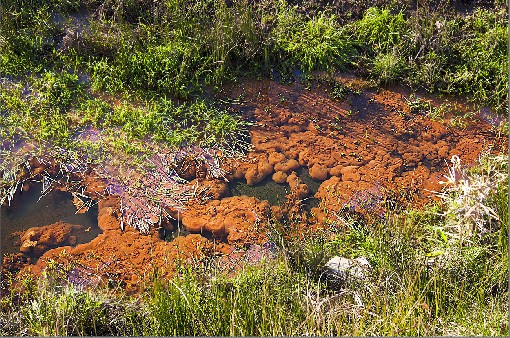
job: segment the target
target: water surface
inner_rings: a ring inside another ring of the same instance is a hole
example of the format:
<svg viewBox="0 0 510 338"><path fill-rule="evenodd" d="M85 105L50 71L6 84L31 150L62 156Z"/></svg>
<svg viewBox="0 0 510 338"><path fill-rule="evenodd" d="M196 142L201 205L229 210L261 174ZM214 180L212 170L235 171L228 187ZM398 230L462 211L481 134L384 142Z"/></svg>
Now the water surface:
<svg viewBox="0 0 510 338"><path fill-rule="evenodd" d="M290 193L290 188L287 183L279 184L273 181L271 174L262 181L255 185L251 186L246 183L246 180L235 180L229 183L229 189L232 196L239 196L244 195L257 198L260 200L267 200L271 206L281 206L286 200L286 195ZM303 200L306 210L310 211L312 207L318 206L319 202L314 196L320 186L321 182L313 179L309 176L307 168L301 167L295 172L308 187L310 191L309 197Z"/></svg>
<svg viewBox="0 0 510 338"><path fill-rule="evenodd" d="M52 224L60 221L77 225L82 225L83 229L76 235L77 244L86 243L96 237L102 231L98 226L97 215L98 217L98 209L97 205L90 208L87 212L80 214L76 214L76 208L73 202L73 197L71 193L59 191L52 191L41 198L42 183L32 183L30 189L25 192L18 191L12 201L10 206L1 206L0 226L1 244L1 254L18 253L21 244L19 236L13 233L27 230L32 227L40 227Z"/></svg>

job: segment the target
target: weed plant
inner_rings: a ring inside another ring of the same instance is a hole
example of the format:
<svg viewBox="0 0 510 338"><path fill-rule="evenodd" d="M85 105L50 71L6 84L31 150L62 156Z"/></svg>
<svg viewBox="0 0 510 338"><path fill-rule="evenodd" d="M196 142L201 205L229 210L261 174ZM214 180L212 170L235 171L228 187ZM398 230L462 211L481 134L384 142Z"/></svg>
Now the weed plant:
<svg viewBox="0 0 510 338"><path fill-rule="evenodd" d="M285 53L280 57L286 61L290 61L292 65L297 66L304 71L308 72L315 69L322 69L326 70L339 69L345 69L352 61L356 51L353 40L346 31L339 26L335 17L323 14L317 17L306 19L299 16L293 9L279 13L278 24L274 31L275 48L278 54Z"/></svg>
<svg viewBox="0 0 510 338"><path fill-rule="evenodd" d="M501 226L507 224L508 212L504 202L499 198L507 194L508 184L508 158L503 155L493 157L485 156L480 157L480 163L476 168L469 171L461 166L460 159L456 156L452 156L452 165L444 182L446 189L438 195L445 200L448 207L444 214L447 219L446 233L457 240L461 241L465 240L469 241L474 236L482 236L489 233L497 232Z"/></svg>

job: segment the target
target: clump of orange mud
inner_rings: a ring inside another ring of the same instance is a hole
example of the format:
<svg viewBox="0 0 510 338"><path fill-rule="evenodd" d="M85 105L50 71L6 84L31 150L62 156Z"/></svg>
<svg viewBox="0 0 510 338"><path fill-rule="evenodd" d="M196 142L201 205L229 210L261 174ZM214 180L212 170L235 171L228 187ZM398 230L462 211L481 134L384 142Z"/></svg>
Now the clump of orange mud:
<svg viewBox="0 0 510 338"><path fill-rule="evenodd" d="M422 112L415 112L406 100L410 93L400 89L367 89L366 83L355 78L344 76L334 80L353 90L340 100L331 97L332 88L319 83L309 90L299 83L284 85L270 80L250 81L228 88L226 96L233 98L242 97L244 101L238 108L246 118L256 122L250 130L253 149L242 163L232 163L231 171L234 178L245 178L248 184L255 184L270 174L276 183L291 182L295 185L296 179L291 172L300 166L306 168L312 178L322 182L315 197L321 200L321 206L312 210L321 222L326 216L323 209L339 213L346 204L357 204L351 199L359 192L367 191L381 195L389 191L415 191L413 203L419 205L425 203L431 195L430 191L439 191L442 187L438 184L451 157L457 154L465 165L472 164L482 151L507 149L506 139L498 138L489 125L479 118L472 117L465 128L457 128L444 121L434 121ZM306 188L302 187L301 199L306 196ZM363 197L358 193L358 200Z"/></svg>
<svg viewBox="0 0 510 338"><path fill-rule="evenodd" d="M20 252L36 256L40 256L51 248L64 245L75 245L77 240L76 236L78 231L82 229L82 225L69 224L62 222L57 222L47 226L30 228L23 233L21 237L21 241Z"/></svg>
<svg viewBox="0 0 510 338"><path fill-rule="evenodd" d="M254 197L240 196L235 196L222 199L208 201L205 205L189 204L183 213L182 218L182 223L188 231L195 233L208 232L215 238L221 238L226 236L229 244L241 243L239 244L260 242L264 236L266 228L265 224L268 217L270 208L267 201L261 202Z"/></svg>

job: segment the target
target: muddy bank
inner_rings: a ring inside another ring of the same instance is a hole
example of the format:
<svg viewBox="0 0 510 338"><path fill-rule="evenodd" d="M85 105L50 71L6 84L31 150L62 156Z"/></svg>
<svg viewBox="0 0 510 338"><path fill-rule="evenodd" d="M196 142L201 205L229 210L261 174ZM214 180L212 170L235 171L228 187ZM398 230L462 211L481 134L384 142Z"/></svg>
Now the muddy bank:
<svg viewBox="0 0 510 338"><path fill-rule="evenodd" d="M74 279L86 284L114 283L123 287L128 291L137 291L141 286L143 281L149 280L157 270L163 277L170 277L178 264L199 264L209 257L228 254L234 252L234 246L213 238L206 238L199 232L210 231L215 236L221 237L217 231L196 222L207 217L221 217L226 214L224 223L229 233L228 242L258 242L257 237L264 232L250 227L257 223L253 212L257 207L254 199L238 197L228 203L223 201L224 208L213 200L205 212L196 217L191 210L183 215L183 224L196 233L185 236L179 236L169 242L162 239L158 229L154 229L148 234L141 234L138 230L128 227L121 231L120 226L120 211L118 198L111 197L99 202L98 225L103 232L89 242L72 246L63 246L45 251L35 264L22 264L21 272L40 274L52 260L63 266L72 266L74 272L69 277L70 282ZM49 235L49 228L35 229L43 232L45 237ZM24 236L36 236L33 229L26 232ZM262 209L268 205L262 202ZM231 219L230 223L225 220Z"/></svg>
<svg viewBox="0 0 510 338"><path fill-rule="evenodd" d="M101 231L97 223L98 210L97 205L87 208L83 207L78 209L74 202L78 199L68 192L55 190L42 194L43 183L33 182L22 187L10 204L1 206L1 222L2 254L15 254L21 251L29 255L32 259L36 259L44 252L53 247L65 245L74 245L88 242L98 235Z"/></svg>

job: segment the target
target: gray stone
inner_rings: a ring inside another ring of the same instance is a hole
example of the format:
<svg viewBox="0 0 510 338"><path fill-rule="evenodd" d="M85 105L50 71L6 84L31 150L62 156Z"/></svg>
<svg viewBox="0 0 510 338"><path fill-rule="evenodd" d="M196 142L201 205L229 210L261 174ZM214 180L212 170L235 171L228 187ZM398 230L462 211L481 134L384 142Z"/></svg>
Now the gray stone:
<svg viewBox="0 0 510 338"><path fill-rule="evenodd" d="M343 257L335 256L326 263L325 267L328 271L330 276L337 278L343 281L354 280L358 280L362 281L367 279L369 273L372 268L368 261L365 257L358 257L354 259L350 259Z"/></svg>

